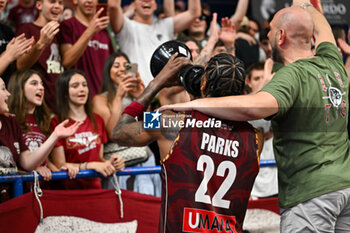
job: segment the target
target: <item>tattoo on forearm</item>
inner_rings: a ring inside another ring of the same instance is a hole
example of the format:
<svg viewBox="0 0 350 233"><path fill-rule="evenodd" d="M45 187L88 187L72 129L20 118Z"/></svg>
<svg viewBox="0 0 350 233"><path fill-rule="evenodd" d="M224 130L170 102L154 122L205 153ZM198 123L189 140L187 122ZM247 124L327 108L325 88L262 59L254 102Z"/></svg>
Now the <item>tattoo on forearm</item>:
<svg viewBox="0 0 350 233"><path fill-rule="evenodd" d="M176 127L164 128L163 126L161 129L161 134L167 139L173 141L175 140L178 134L180 128Z"/></svg>
<svg viewBox="0 0 350 233"><path fill-rule="evenodd" d="M209 60L212 53L212 50L208 49L203 49L199 56L197 58L194 63L197 65L205 66Z"/></svg>
<svg viewBox="0 0 350 233"><path fill-rule="evenodd" d="M127 125L130 123L135 122L135 119L131 116L127 114L123 114L116 127L113 129L112 134L112 140L115 140L117 137L118 139L123 141L132 138L132 135L129 135Z"/></svg>
<svg viewBox="0 0 350 233"><path fill-rule="evenodd" d="M138 99L137 102L138 102L144 106L146 109L150 103L151 102L153 98L157 93L152 87L147 87Z"/></svg>

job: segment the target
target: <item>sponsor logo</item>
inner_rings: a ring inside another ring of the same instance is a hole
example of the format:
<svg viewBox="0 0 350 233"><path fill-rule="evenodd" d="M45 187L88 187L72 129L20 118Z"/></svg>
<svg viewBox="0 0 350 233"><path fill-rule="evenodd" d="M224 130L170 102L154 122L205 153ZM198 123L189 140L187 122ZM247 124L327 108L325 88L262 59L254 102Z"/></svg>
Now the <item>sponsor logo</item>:
<svg viewBox="0 0 350 233"><path fill-rule="evenodd" d="M183 225L182 227L184 232L197 232L216 233L220 232L225 233L237 233L235 226L236 220L234 216L230 216L218 214L212 211L200 210L201 209L184 208L184 212Z"/></svg>

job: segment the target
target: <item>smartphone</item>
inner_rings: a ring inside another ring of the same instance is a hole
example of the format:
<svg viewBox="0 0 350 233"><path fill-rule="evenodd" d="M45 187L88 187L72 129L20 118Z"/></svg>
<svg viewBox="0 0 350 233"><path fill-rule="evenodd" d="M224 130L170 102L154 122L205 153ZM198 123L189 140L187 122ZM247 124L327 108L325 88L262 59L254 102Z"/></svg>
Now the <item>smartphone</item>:
<svg viewBox="0 0 350 233"><path fill-rule="evenodd" d="M125 68L126 70L126 74L130 74L134 77L138 77L137 76L138 65L135 63L129 63L131 64L127 64Z"/></svg>
<svg viewBox="0 0 350 233"><path fill-rule="evenodd" d="M98 12L101 8L105 8L104 9L101 13L99 17L107 16L107 9L108 5L107 4L107 0L99 0L96 8L96 12Z"/></svg>

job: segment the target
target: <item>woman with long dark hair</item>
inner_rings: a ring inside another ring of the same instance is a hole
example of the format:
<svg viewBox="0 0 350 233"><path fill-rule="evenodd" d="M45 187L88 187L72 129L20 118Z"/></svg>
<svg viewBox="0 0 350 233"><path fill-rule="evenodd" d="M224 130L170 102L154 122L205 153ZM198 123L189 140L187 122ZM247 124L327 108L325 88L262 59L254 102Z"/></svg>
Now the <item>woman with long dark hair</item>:
<svg viewBox="0 0 350 233"><path fill-rule="evenodd" d="M130 63L127 55L121 52L117 52L111 55L110 55L105 64L102 83L100 93L93 98L93 111L103 117L109 137L111 132L118 121L124 108L127 106L142 93L145 88L140 76L133 77L132 74L127 74L126 70Z"/></svg>
<svg viewBox="0 0 350 233"><path fill-rule="evenodd" d="M111 133L121 117L122 111L144 91L145 87L138 73L135 76L128 72L128 67L130 67L130 61L127 56L127 55L121 52L117 52L111 55L110 55L105 64L102 85L100 90L100 94L96 95L93 99L93 111L103 117L106 128L110 139ZM148 146L142 147L120 147L116 142L110 142L105 146L106 151L104 159L108 159L113 152L124 156L132 155L136 155L132 161L130 160L126 161L127 166L136 166L140 167L156 165L154 155ZM160 195L160 180L157 174L148 174L150 175L124 176L118 176L118 181L121 188L127 189L146 194L153 195ZM103 179L103 188L113 188L111 179Z"/></svg>
<svg viewBox="0 0 350 233"><path fill-rule="evenodd" d="M10 112L14 114L17 121L20 125L22 130L24 140L26 145L30 151L35 151L45 142L50 133L50 129L51 113L44 100L44 92L45 92L41 77L36 71L33 70L17 71L10 77L9 88L10 93L16 93L16 96L12 95L9 99L9 106ZM48 159L39 166L35 170L46 180L51 180L51 170L58 170Z"/></svg>
<svg viewBox="0 0 350 233"><path fill-rule="evenodd" d="M90 99L88 83L84 73L78 70L69 70L62 73L57 82L56 91L57 103L57 107L60 111L53 119L51 123L53 127L67 117L71 123L78 121L84 122L79 127L76 133L72 136L57 142L52 154L52 159L54 163L58 168L68 170L69 177L74 179L79 170L84 169L92 169L106 176L113 174L116 171L124 169L124 162L122 158L117 156L113 156L108 160L103 159L103 143L107 142L107 137L103 120L99 115L93 113ZM99 178L94 179L69 181L64 183L65 188L70 189L78 189L101 188L101 183Z"/></svg>

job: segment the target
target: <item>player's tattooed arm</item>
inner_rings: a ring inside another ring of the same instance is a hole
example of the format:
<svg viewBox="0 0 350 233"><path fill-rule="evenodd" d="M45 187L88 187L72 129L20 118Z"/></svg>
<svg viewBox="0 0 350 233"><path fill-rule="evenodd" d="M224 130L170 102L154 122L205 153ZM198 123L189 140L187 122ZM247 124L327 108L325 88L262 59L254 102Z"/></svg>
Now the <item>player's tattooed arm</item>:
<svg viewBox="0 0 350 233"><path fill-rule="evenodd" d="M131 116L127 114L123 114L116 127L113 129L112 134L112 140L117 142L119 145L126 146L144 146L149 144L155 140L157 139L149 132L143 129L142 122L135 121L135 119Z"/></svg>
<svg viewBox="0 0 350 233"><path fill-rule="evenodd" d="M177 117L181 115L175 113L171 111L164 111L161 117L162 123L163 121L166 122L167 120L167 123L164 123L169 127L164 127L164 125L161 125L161 135L168 140L173 141L175 140L177 136L180 129L179 125L179 121L183 120L183 118L179 117ZM172 123L169 122L171 121Z"/></svg>
<svg viewBox="0 0 350 233"><path fill-rule="evenodd" d="M128 114L123 114L116 127L112 130L111 140L115 141L121 145L132 146L143 146L148 144L160 138L161 134L158 130L144 130L142 127L144 122L135 122L134 117ZM169 60L165 66L156 77L156 78L152 80L144 91L139 97L136 101L143 106L143 109L147 109L149 105L154 97L162 88L176 85L179 81L178 80L177 75L179 71L182 67L191 63L188 59L184 57L180 57L176 59L177 53L175 53Z"/></svg>
<svg viewBox="0 0 350 233"><path fill-rule="evenodd" d="M158 93L159 89L161 89L162 88L157 89L151 86L151 83L144 91L141 95L137 100L140 104L144 106L145 109L147 109L147 108L156 94Z"/></svg>

